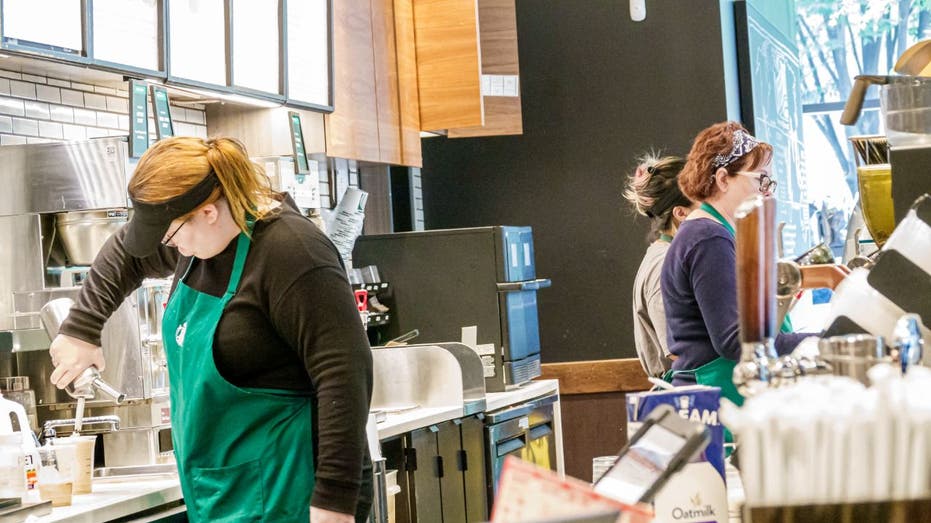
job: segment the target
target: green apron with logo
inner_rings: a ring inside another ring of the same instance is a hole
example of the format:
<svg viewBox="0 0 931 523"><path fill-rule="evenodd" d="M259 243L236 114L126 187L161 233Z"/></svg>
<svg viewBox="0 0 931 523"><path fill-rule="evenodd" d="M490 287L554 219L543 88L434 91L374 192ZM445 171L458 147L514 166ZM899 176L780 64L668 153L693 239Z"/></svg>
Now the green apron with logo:
<svg viewBox="0 0 931 523"><path fill-rule="evenodd" d="M227 290L222 297L211 296L188 287L182 277L168 303L163 320L163 334L169 372L173 444L189 519L194 522L308 522L309 504L314 485L314 470L312 440L312 398L289 391L269 389L246 389L235 386L222 377L216 367L213 354L215 332L225 307L237 290L251 242L247 235L239 234L235 259Z"/></svg>

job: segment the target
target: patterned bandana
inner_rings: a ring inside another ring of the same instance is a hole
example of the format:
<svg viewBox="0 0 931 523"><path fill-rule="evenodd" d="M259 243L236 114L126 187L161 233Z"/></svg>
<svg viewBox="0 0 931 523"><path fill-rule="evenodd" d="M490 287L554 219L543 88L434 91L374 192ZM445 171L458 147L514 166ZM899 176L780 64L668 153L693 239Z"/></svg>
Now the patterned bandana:
<svg viewBox="0 0 931 523"><path fill-rule="evenodd" d="M729 165L738 159L742 157L754 149L760 142L754 137L745 131L737 129L733 134L733 145L729 154L725 156L721 154L716 155L712 161L712 165L715 170Z"/></svg>

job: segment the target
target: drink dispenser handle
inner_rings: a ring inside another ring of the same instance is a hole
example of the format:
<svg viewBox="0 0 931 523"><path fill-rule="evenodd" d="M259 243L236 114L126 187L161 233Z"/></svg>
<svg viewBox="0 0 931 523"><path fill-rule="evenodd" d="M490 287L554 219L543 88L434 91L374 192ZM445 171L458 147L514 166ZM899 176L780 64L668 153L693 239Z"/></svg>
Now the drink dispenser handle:
<svg viewBox="0 0 931 523"><path fill-rule="evenodd" d="M100 390L119 404L125 399L125 395L106 382L100 376L99 371L96 367L92 366L87 369L64 389L74 399L89 399L94 397L94 390ZM40 319L51 341L58 335L62 323L67 316L74 303L70 298L59 298L48 301L40 310Z"/></svg>
<svg viewBox="0 0 931 523"><path fill-rule="evenodd" d="M756 195L742 202L735 213L736 225L735 243L736 247L736 271L741 358L733 373L733 381L743 396L750 396L769 386L772 381L772 372L776 358L774 347L776 304L776 274L775 209L773 199Z"/></svg>

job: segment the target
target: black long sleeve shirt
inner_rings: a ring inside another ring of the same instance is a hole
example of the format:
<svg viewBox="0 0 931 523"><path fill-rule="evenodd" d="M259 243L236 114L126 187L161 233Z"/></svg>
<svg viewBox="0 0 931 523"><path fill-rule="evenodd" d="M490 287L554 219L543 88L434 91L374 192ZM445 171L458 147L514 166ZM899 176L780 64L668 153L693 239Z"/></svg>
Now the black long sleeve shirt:
<svg viewBox="0 0 931 523"><path fill-rule="evenodd" d="M372 390L372 355L340 257L331 242L311 221L298 213L287 199L276 213L256 222L239 287L222 315L214 339L214 361L222 376L237 386L307 391L314 394L316 479L311 505L344 513L355 513L358 499L364 504L371 500L370 483L362 477L370 472L365 430ZM165 277L174 272L175 285L191 265L184 283L198 291L222 297L229 281L237 245L235 239L219 255L204 260L180 256L176 249L165 247L145 259L132 258L123 248L124 228L109 239L98 255L61 332L99 346L100 333L107 318L147 277Z"/></svg>

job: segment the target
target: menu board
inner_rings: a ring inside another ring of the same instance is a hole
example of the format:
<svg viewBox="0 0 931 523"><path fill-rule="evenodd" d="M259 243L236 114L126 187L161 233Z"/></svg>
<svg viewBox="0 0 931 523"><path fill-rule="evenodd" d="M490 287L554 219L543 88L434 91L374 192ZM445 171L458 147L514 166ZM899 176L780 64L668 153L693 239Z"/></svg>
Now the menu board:
<svg viewBox="0 0 931 523"><path fill-rule="evenodd" d="M153 105L155 112L157 140L164 138L174 136L173 127L170 113L169 100L166 88L163 86L152 85L151 88Z"/></svg>
<svg viewBox="0 0 931 523"><path fill-rule="evenodd" d="M129 153L131 158L139 158L147 149L149 144L148 135L148 108L147 97L148 91L146 82L135 80L130 80L129 93L129 103L131 112L130 125L130 149Z"/></svg>
<svg viewBox="0 0 931 523"><path fill-rule="evenodd" d="M5 42L42 48L65 53L80 54L83 49L82 2L78 0L3 0L0 4L2 8L2 24L3 38Z"/></svg>
<svg viewBox="0 0 931 523"><path fill-rule="evenodd" d="M288 77L288 95L290 99L326 106L330 106L330 77L329 2L324 0L287 1L287 28L288 50L287 63Z"/></svg>
<svg viewBox="0 0 931 523"><path fill-rule="evenodd" d="M93 35L93 49L94 59L153 70L159 70L159 8L157 0L94 0L92 4Z"/></svg>
<svg viewBox="0 0 931 523"><path fill-rule="evenodd" d="M279 13L275 2L264 0L232 0L232 60L233 85L271 93L280 92L279 79Z"/></svg>
<svg viewBox="0 0 931 523"><path fill-rule="evenodd" d="M225 0L167 0L169 15L169 38L170 74L175 77L198 81L218 85L227 85L226 28L225 18L226 14Z"/></svg>
<svg viewBox="0 0 931 523"><path fill-rule="evenodd" d="M300 114L292 111L289 114L293 151L295 158L295 169L297 174L306 174L309 170L309 166L306 155L304 144Z"/></svg>

